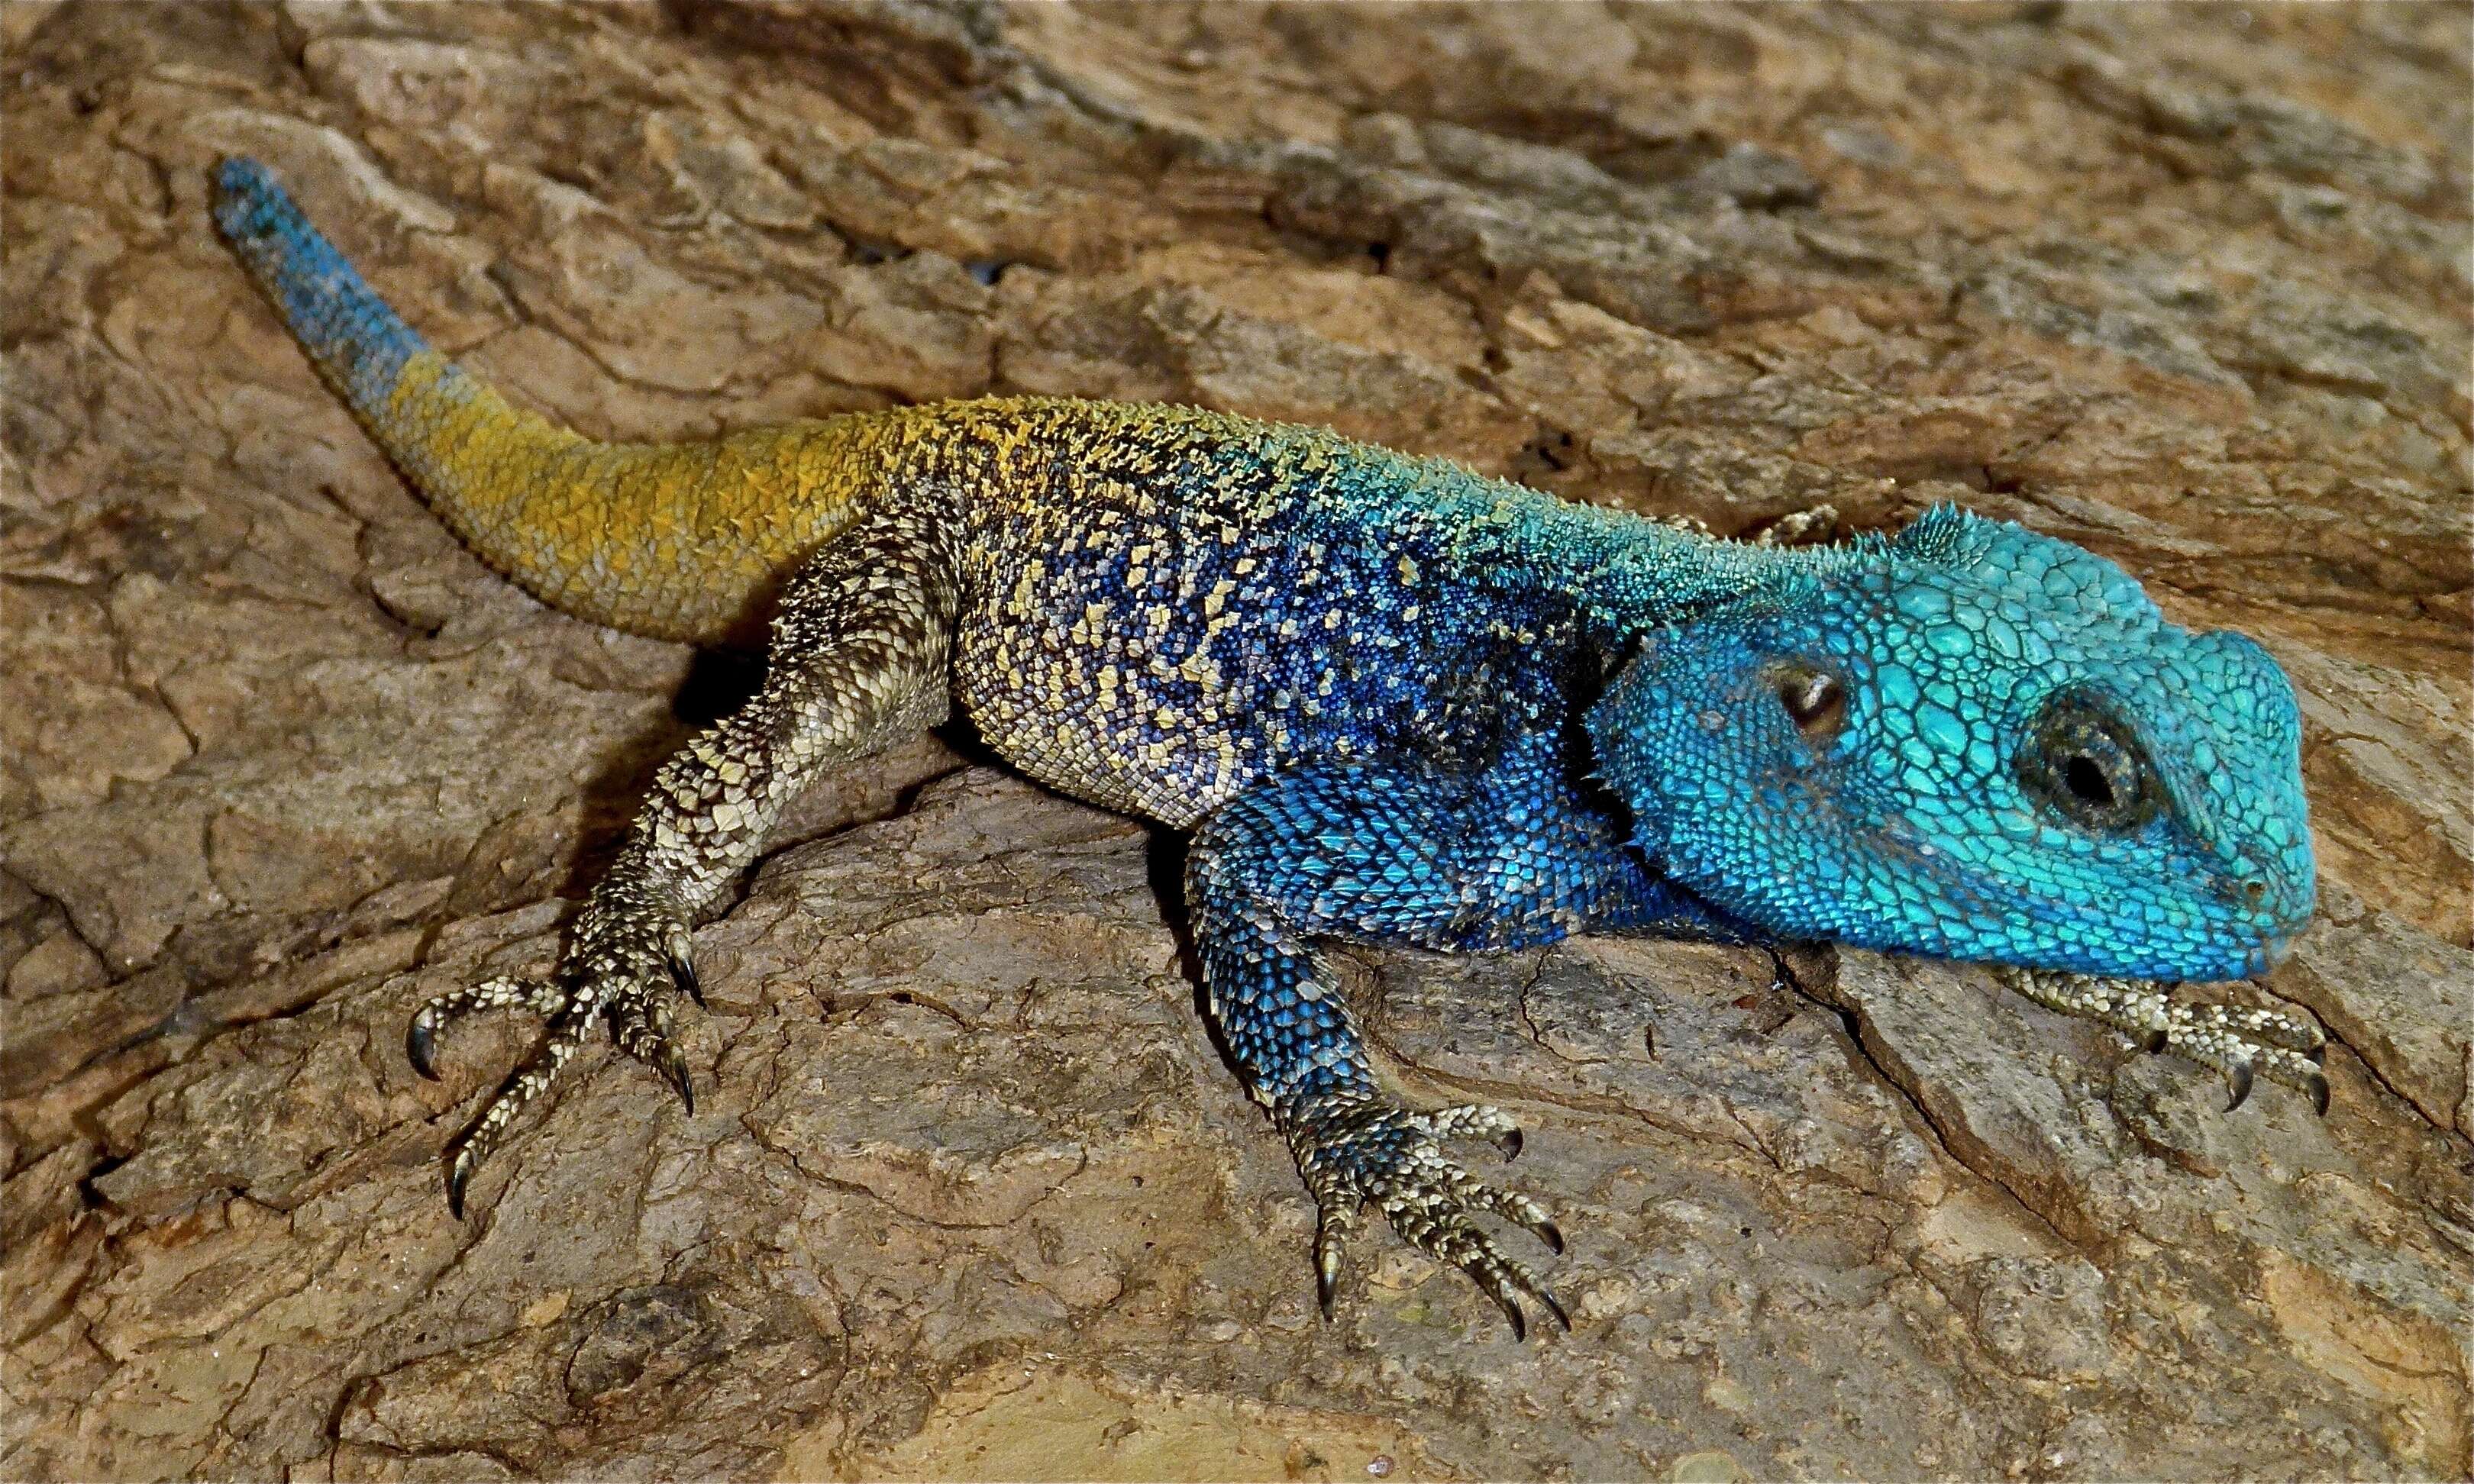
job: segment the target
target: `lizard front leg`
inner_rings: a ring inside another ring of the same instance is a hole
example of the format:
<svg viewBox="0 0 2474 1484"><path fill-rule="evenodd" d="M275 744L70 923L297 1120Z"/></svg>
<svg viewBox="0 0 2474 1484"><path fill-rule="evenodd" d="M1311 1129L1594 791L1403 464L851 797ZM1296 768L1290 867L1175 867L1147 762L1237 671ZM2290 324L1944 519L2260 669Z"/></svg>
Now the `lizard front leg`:
<svg viewBox="0 0 2474 1484"><path fill-rule="evenodd" d="M2061 1014L2104 1024L2149 1052L2169 1052L2215 1068L2226 1078L2230 1092L2229 1112L2246 1101L2258 1076L2305 1091L2320 1116L2328 1113L2330 1090L2322 1066L2327 1038L2315 1021L2277 1011L2173 999L2169 985L2103 976L2052 973L2006 967L1996 970L1996 978L2032 1000Z"/></svg>
<svg viewBox="0 0 2474 1484"><path fill-rule="evenodd" d="M556 971L545 981L503 979L439 996L415 1014L406 1045L415 1069L432 1076L435 1037L447 1021L476 1011L524 1005L547 1016L546 1037L537 1055L504 1083L465 1136L448 1176L450 1204L459 1215L471 1173L505 1136L517 1114L546 1092L605 1015L619 1047L657 1068L693 1112L692 1083L672 1038L668 991L696 992L689 928L755 857L766 831L788 801L822 772L941 721L951 699L948 662L957 601L954 564L933 514L899 504L872 513L813 558L785 586L772 626L765 679L755 697L664 763L616 861L578 919Z"/></svg>
<svg viewBox="0 0 2474 1484"><path fill-rule="evenodd" d="M1252 1095L1271 1110L1321 1210L1315 1253L1320 1301L1330 1313L1342 1244L1370 1202L1411 1244L1467 1272L1523 1333L1522 1292L1569 1324L1533 1268L1507 1254L1470 1218L1487 1211L1524 1227L1560 1252L1561 1233L1536 1200L1482 1184L1441 1151L1448 1138L1488 1136L1516 1153L1519 1131L1501 1111L1478 1105L1415 1113L1383 1091L1357 1029L1308 945L1318 935L1449 949L1508 948L1555 941L1581 927L1642 917L1657 891L1610 823L1587 811L1546 758L1511 761L1478 777L1446 775L1419 765L1310 764L1264 782L1224 804L1203 822L1190 849L1186 887L1210 1013Z"/></svg>

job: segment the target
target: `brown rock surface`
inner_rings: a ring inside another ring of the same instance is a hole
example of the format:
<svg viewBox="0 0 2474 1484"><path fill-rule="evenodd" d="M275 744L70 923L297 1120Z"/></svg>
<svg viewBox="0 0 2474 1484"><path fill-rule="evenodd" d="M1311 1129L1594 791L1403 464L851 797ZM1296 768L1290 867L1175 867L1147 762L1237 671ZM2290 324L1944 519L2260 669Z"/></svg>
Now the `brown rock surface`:
<svg viewBox="0 0 2474 1484"><path fill-rule="evenodd" d="M712 5L7 7L6 460L0 540L0 1113L6 1137L2 1474L12 1477L993 1474L1008 1476L2446 1476L2474 1472L2474 961L2469 937L2468 25L2462 6L1798 8ZM268 157L413 322L525 399L595 433L654 437L983 390L1174 398L1318 422L1583 496L1750 528L1820 499L1872 528L1953 497L2118 557L2180 618L2259 634L2298 683L2328 908L2293 961L2261 985L2329 1025L2332 1113L2268 1086L2237 1113L2199 1068L2139 1057L1950 967L1821 954L1784 990L1759 954L1598 940L1494 961L1350 954L1354 1002L1413 1092L1507 1102L1531 1129L1520 1182L1554 1204L1574 1243L1550 1271L1579 1328L1516 1348L1468 1284L1370 1233L1338 1324L1315 1316L1299 1183L1202 1034L1145 831L921 744L821 792L735 911L698 934L712 1010L689 1017L699 1113L606 1050L481 1179L469 1225L448 1218L436 1157L533 1028L459 1033L442 1085L414 1077L400 1046L417 1000L498 968L541 965L655 759L748 682L743 668L547 614L456 548L317 385L205 223L206 167L240 150Z"/></svg>

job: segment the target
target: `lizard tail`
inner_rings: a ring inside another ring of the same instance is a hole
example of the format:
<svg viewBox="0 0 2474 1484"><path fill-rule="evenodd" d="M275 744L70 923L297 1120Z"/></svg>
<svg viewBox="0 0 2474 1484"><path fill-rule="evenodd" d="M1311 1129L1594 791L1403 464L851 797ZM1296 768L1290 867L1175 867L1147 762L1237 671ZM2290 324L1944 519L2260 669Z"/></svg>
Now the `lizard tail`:
<svg viewBox="0 0 2474 1484"><path fill-rule="evenodd" d="M651 636L714 643L752 637L778 584L806 555L854 519L856 503L879 476L871 419L852 417L755 429L716 440L660 444L594 442L513 405L437 351L382 300L258 161L230 157L216 169L213 218L319 371L445 523L478 555L536 597L573 615Z"/></svg>

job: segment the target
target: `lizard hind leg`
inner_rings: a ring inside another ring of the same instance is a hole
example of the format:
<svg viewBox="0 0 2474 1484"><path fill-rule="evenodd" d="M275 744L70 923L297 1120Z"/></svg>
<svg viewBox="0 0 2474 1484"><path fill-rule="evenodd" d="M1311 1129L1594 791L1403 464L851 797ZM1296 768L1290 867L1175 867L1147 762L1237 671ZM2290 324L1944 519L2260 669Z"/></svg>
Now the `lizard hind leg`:
<svg viewBox="0 0 2474 1484"><path fill-rule="evenodd" d="M486 1010L521 1006L546 1015L548 1028L538 1053L498 1088L455 1150L447 1179L450 1205L460 1213L471 1174L507 1136L519 1114L547 1092L605 1017L618 1048L654 1068L694 1113L693 1084L673 1033L671 993L699 994L689 928L757 857L766 833L789 800L822 773L936 723L949 707L948 656L958 597L952 558L938 521L923 503L897 503L871 513L813 558L786 585L773 624L765 679L754 697L662 764L619 854L576 920L557 969L546 980L498 979L439 996L419 1010L407 1030L407 1051L416 1070L431 1075L437 1032L453 1018Z"/></svg>

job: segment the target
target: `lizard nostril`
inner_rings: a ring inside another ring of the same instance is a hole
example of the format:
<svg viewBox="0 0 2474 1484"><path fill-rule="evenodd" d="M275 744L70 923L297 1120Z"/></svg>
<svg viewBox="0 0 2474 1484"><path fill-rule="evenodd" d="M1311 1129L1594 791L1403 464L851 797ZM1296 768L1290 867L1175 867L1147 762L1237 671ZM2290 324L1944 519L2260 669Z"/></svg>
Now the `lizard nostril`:
<svg viewBox="0 0 2474 1484"><path fill-rule="evenodd" d="M2243 889L2244 896L2247 902L2255 906L2265 899L2267 893L2267 883L2258 879L2253 879L2244 883Z"/></svg>

